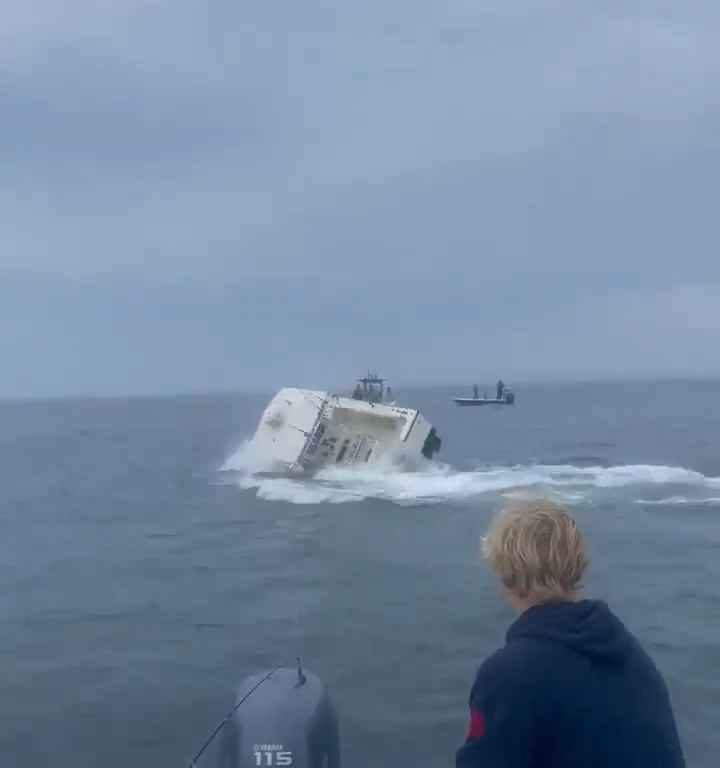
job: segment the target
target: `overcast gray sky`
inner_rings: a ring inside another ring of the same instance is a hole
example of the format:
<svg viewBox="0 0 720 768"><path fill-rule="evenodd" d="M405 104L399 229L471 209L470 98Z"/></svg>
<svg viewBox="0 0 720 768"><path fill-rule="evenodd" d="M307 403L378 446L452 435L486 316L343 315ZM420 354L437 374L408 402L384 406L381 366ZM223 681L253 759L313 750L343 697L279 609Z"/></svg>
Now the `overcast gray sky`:
<svg viewBox="0 0 720 768"><path fill-rule="evenodd" d="M0 11L0 397L268 388L285 384L336 386L372 365L399 383L491 381L495 379L720 374L720 270L717 205L720 170L720 5L715 1L407 0L342 3L335 0L5 0Z"/></svg>

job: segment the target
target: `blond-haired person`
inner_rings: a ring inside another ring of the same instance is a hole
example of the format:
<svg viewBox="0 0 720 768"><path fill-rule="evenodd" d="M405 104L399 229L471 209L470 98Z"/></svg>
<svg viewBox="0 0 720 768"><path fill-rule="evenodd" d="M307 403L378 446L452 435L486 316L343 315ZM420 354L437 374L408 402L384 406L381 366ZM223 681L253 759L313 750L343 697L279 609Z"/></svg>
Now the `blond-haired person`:
<svg viewBox="0 0 720 768"><path fill-rule="evenodd" d="M639 643L602 601L581 599L582 578L588 565L581 533L571 515L557 504L542 500L508 508L495 519L483 543L483 554L499 581L504 594L519 616L506 633L506 645L487 659L480 668L470 696L470 723L465 744L456 755L456 768L682 768L684 761L667 688L655 665Z"/></svg>

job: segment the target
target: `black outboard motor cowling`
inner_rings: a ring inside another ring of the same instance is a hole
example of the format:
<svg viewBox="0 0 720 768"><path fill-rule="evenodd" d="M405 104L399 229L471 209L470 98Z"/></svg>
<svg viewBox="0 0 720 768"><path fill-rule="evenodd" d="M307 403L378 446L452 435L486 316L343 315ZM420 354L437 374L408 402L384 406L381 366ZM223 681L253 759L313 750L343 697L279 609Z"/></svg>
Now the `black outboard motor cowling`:
<svg viewBox="0 0 720 768"><path fill-rule="evenodd" d="M340 768L339 728L337 716L324 685L316 675L296 669L281 668L269 675L236 711L223 730L218 768ZM238 690L237 702L269 674L265 671L246 679Z"/></svg>
<svg viewBox="0 0 720 768"><path fill-rule="evenodd" d="M432 427L426 438L421 452L424 457L429 460L432 460L433 456L440 450L442 443L441 439L437 434L436 429Z"/></svg>

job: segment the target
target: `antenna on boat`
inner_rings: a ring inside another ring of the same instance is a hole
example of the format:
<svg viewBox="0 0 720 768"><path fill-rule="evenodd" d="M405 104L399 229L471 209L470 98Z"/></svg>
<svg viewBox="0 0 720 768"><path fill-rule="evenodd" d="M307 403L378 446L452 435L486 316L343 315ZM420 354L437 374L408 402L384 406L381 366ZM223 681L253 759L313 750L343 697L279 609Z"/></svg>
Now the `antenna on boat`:
<svg viewBox="0 0 720 768"><path fill-rule="evenodd" d="M189 768L196 768L199 760L218 734L230 721L235 713L252 695L256 691L277 672L282 668L279 666L269 672L256 683L236 704L219 723L207 739L199 751L189 765Z"/></svg>

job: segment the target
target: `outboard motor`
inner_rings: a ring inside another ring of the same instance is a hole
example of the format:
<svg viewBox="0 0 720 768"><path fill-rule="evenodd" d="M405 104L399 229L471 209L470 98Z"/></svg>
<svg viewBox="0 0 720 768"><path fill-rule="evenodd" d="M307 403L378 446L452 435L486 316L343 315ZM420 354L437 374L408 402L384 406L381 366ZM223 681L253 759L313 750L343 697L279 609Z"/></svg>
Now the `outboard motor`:
<svg viewBox="0 0 720 768"><path fill-rule="evenodd" d="M425 441L421 452L424 457L429 460L432 460L433 456L440 450L442 444L442 440L437 434L436 430L433 426L428 434Z"/></svg>
<svg viewBox="0 0 720 768"><path fill-rule="evenodd" d="M238 691L236 708L224 727L220 747L218 768L340 768L339 728L336 713L324 685L318 677L310 672L304 672L298 663L298 669L282 668L248 677L241 685Z"/></svg>

